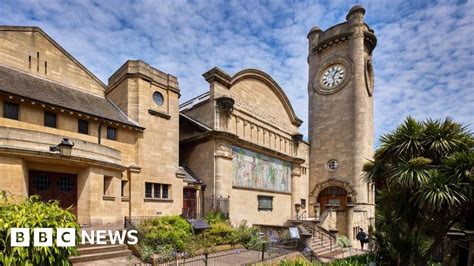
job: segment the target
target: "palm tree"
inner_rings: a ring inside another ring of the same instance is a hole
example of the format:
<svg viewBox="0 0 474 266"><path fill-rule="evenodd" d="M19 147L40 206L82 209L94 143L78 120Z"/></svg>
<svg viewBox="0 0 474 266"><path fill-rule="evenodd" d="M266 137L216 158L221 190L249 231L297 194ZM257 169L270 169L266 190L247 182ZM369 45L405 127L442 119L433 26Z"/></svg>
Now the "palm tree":
<svg viewBox="0 0 474 266"><path fill-rule="evenodd" d="M474 141L472 133L465 127L448 118L444 120L435 120L429 119L423 122L419 122L409 116L400 126L393 131L381 137L381 146L376 152L373 160L364 165L364 178L366 182L375 183L377 189L376 206L376 231L375 236L380 253L394 263L402 265L425 265L429 260L449 230L457 223L461 222L464 215L468 210L472 210L474 185L472 174L474 159Z"/></svg>

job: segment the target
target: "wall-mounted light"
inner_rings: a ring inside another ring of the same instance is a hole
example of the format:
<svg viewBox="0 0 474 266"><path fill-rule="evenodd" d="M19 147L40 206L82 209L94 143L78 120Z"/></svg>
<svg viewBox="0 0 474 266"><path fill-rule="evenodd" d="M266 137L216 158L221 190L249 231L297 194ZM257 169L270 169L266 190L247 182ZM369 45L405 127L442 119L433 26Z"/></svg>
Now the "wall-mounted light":
<svg viewBox="0 0 474 266"><path fill-rule="evenodd" d="M74 144L71 140L67 138L63 138L63 140L58 145L50 146L50 151L53 152L58 152L62 155L69 156L71 156L72 148L74 145Z"/></svg>

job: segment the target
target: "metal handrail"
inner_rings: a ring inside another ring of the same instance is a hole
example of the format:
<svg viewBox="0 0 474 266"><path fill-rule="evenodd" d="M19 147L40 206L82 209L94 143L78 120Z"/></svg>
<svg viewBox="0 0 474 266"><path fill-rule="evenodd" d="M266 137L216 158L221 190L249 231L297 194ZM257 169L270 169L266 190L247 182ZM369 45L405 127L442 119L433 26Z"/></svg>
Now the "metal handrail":
<svg viewBox="0 0 474 266"><path fill-rule="evenodd" d="M332 252L333 248L333 243L334 245L336 241L336 237L330 233L330 232L323 228L317 225L311 225L310 227L312 230L312 239L315 239L315 233L317 233L319 238L320 238L320 244L322 247L324 240L324 238L327 238L330 242L330 249Z"/></svg>
<svg viewBox="0 0 474 266"><path fill-rule="evenodd" d="M300 214L302 215L297 216L297 220L306 220L306 215L307 211L305 209L305 211Z"/></svg>

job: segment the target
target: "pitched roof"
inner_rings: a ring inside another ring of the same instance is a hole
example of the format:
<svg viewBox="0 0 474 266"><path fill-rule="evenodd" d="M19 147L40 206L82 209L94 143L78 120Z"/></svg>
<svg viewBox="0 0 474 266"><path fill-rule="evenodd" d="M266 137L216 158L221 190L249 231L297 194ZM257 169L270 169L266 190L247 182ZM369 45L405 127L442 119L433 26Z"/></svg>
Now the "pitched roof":
<svg viewBox="0 0 474 266"><path fill-rule="evenodd" d="M201 184L202 182L199 177L192 172L187 166L179 166L179 167L178 171L184 176L183 180L189 184Z"/></svg>
<svg viewBox="0 0 474 266"><path fill-rule="evenodd" d="M117 107L110 101L107 98L93 95L52 81L1 65L0 66L0 92L4 92L40 102L45 103L97 117L135 127L140 127L139 124L130 119Z"/></svg>

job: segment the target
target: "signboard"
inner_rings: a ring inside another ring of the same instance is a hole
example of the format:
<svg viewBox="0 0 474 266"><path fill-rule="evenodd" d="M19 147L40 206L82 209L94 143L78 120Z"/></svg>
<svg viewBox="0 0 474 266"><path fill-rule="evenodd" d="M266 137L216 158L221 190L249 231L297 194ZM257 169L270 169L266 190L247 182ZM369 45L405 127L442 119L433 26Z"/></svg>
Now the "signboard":
<svg viewBox="0 0 474 266"><path fill-rule="evenodd" d="M293 239L298 239L300 238L299 231L297 227L291 227L289 228L290 238Z"/></svg>

